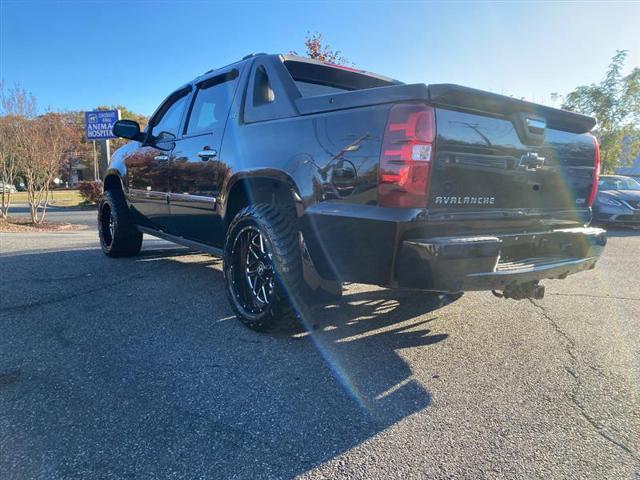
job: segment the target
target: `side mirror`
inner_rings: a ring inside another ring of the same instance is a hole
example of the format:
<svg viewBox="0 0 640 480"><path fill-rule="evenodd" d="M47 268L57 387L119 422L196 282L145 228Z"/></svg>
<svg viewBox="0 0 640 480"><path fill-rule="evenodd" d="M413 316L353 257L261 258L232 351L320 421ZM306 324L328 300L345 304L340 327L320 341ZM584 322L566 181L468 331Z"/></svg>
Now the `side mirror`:
<svg viewBox="0 0 640 480"><path fill-rule="evenodd" d="M140 127L138 123L132 120L118 120L114 125L112 130L114 135L118 137L124 138L140 142L144 140L145 135L140 131Z"/></svg>
<svg viewBox="0 0 640 480"><path fill-rule="evenodd" d="M168 151L172 150L175 146L175 142L176 136L169 132L163 131L153 138L153 146L161 150Z"/></svg>

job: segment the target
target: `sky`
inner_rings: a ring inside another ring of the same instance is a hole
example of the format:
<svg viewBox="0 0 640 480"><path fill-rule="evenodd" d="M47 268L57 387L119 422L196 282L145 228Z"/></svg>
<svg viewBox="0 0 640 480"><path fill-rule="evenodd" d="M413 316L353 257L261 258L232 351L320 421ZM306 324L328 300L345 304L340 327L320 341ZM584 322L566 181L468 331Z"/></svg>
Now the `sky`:
<svg viewBox="0 0 640 480"><path fill-rule="evenodd" d="M321 2L223 2L162 0L121 1L71 0L64 1L0 0L0 78L9 86L18 83L36 96L40 110L89 110L99 105L123 104L130 110L147 115L175 88L210 69L231 63L252 52L287 53L292 50L304 52L303 42L307 32L322 32L327 43L339 50L359 68L395 78L408 83L456 83L552 105L551 92L566 94L577 86L600 81L616 49L628 49L627 70L640 64L640 2Z"/></svg>

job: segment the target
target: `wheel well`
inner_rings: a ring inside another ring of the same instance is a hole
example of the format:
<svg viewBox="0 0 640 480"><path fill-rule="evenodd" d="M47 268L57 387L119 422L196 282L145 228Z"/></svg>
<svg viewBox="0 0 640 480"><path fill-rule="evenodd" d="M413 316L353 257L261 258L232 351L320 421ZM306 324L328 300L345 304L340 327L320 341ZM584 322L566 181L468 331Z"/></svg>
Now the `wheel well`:
<svg viewBox="0 0 640 480"><path fill-rule="evenodd" d="M103 186L104 191L113 191L118 190L122 191L122 184L118 176L114 174L105 177L104 182L104 188Z"/></svg>
<svg viewBox="0 0 640 480"><path fill-rule="evenodd" d="M276 204L294 209L296 208L293 192L290 186L285 182L278 180L266 178L253 178L251 179L241 179L236 182L229 193L224 217L225 229L231 222L237 213L243 208L249 205L261 203Z"/></svg>

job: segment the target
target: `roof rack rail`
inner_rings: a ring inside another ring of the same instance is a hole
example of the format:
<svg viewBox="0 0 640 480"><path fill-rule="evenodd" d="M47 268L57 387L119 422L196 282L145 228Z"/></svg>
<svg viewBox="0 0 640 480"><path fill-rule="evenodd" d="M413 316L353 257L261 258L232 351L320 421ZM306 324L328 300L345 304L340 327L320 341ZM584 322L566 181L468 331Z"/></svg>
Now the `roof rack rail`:
<svg viewBox="0 0 640 480"><path fill-rule="evenodd" d="M258 56L267 55L266 53L252 53L247 55L246 55L240 60L238 61L241 61L254 57ZM217 68L212 68L203 73L202 75L207 75L221 68L226 68L224 67L215 67ZM233 63L237 63L236 61L229 65L233 65Z"/></svg>
<svg viewBox="0 0 640 480"><path fill-rule="evenodd" d="M242 57L242 60L244 60L257 56L266 55L266 53L262 52L260 53L251 53Z"/></svg>

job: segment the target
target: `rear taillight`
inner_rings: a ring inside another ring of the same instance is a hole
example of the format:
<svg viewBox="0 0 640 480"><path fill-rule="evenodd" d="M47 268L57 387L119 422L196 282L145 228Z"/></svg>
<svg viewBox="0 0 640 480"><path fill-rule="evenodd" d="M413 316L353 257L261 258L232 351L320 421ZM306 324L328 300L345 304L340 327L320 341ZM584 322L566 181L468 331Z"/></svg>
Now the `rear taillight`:
<svg viewBox="0 0 640 480"><path fill-rule="evenodd" d="M597 193L598 184L600 167L600 158L599 145L596 137L592 135L592 139L594 144L594 168L590 195L588 201L589 206L592 207Z"/></svg>
<svg viewBox="0 0 640 480"><path fill-rule="evenodd" d="M379 165L378 202L380 206L389 207L412 208L425 208L427 204L431 172L434 155L434 144L436 131L434 108L421 104L397 104L391 108L383 141Z"/></svg>

